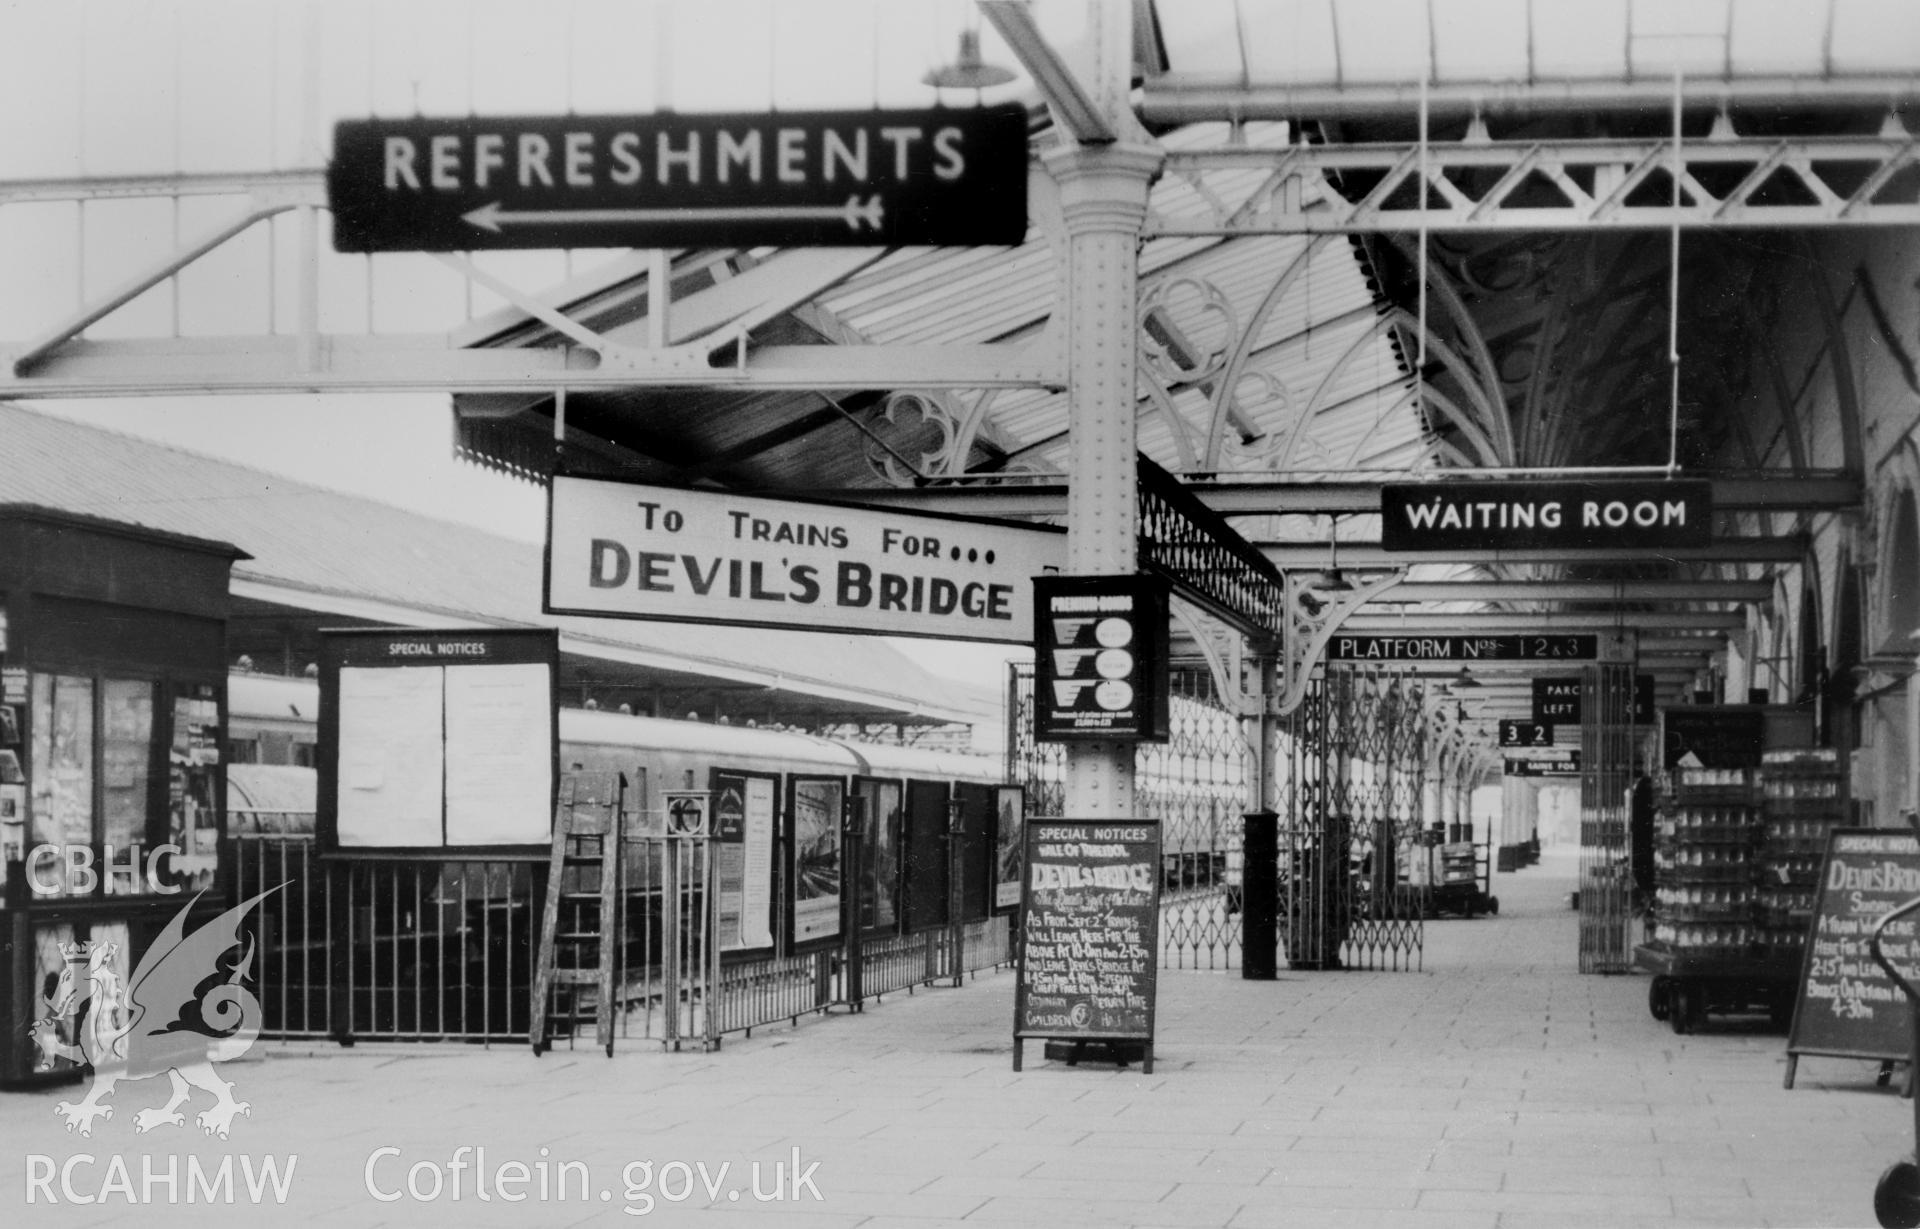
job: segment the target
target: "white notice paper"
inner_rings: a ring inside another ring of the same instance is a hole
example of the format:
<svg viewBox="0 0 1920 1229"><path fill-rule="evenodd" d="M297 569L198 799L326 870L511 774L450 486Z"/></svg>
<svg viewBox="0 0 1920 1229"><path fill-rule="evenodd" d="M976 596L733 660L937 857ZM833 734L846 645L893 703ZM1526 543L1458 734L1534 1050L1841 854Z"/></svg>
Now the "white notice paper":
<svg viewBox="0 0 1920 1229"><path fill-rule="evenodd" d="M339 671L339 785L337 803L337 836L341 848L440 846L442 842L442 667L348 668Z"/></svg>
<svg viewBox="0 0 1920 1229"><path fill-rule="evenodd" d="M771 946L773 941L769 920L773 871L773 852L775 781L749 777L746 781L744 861L744 890L742 906L742 945L750 949Z"/></svg>
<svg viewBox="0 0 1920 1229"><path fill-rule="evenodd" d="M451 666L446 669L446 843L457 846L549 844L551 835L553 716L548 667L536 664Z"/></svg>

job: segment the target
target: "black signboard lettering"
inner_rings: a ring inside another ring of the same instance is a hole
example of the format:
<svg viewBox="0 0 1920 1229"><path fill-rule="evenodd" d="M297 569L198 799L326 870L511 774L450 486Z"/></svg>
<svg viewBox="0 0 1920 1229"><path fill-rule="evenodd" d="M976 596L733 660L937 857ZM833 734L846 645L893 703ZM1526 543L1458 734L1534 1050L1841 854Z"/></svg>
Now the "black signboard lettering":
<svg viewBox="0 0 1920 1229"><path fill-rule="evenodd" d="M1504 762L1505 775L1517 777L1578 776L1581 771L1579 750L1568 750L1552 756L1529 758L1507 757Z"/></svg>
<svg viewBox="0 0 1920 1229"><path fill-rule="evenodd" d="M1386 661L1437 661L1469 663L1480 660L1596 660L1599 652L1599 636L1592 634L1558 634L1470 636L1364 635L1334 635L1327 644L1327 660Z"/></svg>
<svg viewBox="0 0 1920 1229"><path fill-rule="evenodd" d="M1499 723L1499 745L1503 747L1545 747L1555 745L1555 728L1551 724L1502 718Z"/></svg>
<svg viewBox="0 0 1920 1229"><path fill-rule="evenodd" d="M1606 546L1626 548L1704 546L1711 537L1712 485L1697 481L1544 482L1483 480L1443 483L1389 484L1381 488L1382 544L1387 551L1484 550Z"/></svg>
<svg viewBox="0 0 1920 1229"><path fill-rule="evenodd" d="M1836 829L1830 832L1802 967L1788 1043L1789 1065L1785 1083L1791 1087L1798 1055L1811 1054L1886 1060L1905 1060L1911 1051L1907 998L1871 957L1868 940L1881 916L1920 894L1920 847L1911 833L1890 829ZM1920 962L1920 931L1914 918L1902 918L1888 925L1881 950L1912 979Z"/></svg>
<svg viewBox="0 0 1920 1229"><path fill-rule="evenodd" d="M1760 764L1766 718L1760 708L1735 706L1693 706L1668 708L1662 711L1664 764L1671 769L1689 757L1702 767L1751 767Z"/></svg>
<svg viewBox="0 0 1920 1229"><path fill-rule="evenodd" d="M336 250L351 252L600 247L1007 245L1022 243L1026 231L1027 119L1024 108L1010 104L983 108L602 116L419 117L339 122L327 176Z"/></svg>
<svg viewBox="0 0 1920 1229"><path fill-rule="evenodd" d="M1582 720L1582 679L1578 676L1535 677L1532 681L1533 722L1544 724L1579 724ZM1632 719L1635 724L1651 725L1656 718L1654 684L1654 677L1649 674L1635 674Z"/></svg>
<svg viewBox="0 0 1920 1229"><path fill-rule="evenodd" d="M1162 882L1160 823L1156 820L1035 819L1026 826L1020 945L1017 971L1014 1069L1020 1069L1022 1040L1029 1037L1086 1041L1146 1041L1145 1071L1151 1071L1158 947L1159 896Z"/></svg>
<svg viewBox="0 0 1920 1229"><path fill-rule="evenodd" d="M1168 584L1160 578L1142 575L1035 578L1035 737L1037 741L1167 741L1169 710L1166 682L1168 634Z"/></svg>

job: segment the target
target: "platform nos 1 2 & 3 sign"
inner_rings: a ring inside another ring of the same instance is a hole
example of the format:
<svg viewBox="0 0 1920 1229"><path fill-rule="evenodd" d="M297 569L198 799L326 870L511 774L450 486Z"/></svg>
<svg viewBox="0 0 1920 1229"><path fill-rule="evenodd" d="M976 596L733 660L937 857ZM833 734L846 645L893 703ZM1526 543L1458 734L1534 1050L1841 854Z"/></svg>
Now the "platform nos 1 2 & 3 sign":
<svg viewBox="0 0 1920 1229"><path fill-rule="evenodd" d="M556 475L550 488L544 610L553 613L1015 643L1024 643L1033 626L1033 578L1062 569L1066 534L1057 528Z"/></svg>
<svg viewBox="0 0 1920 1229"><path fill-rule="evenodd" d="M1010 104L978 108L608 116L420 117L344 121L337 125L327 181L337 251L458 251L513 248L978 245L1019 245L1026 233L1027 117L1024 107Z"/></svg>

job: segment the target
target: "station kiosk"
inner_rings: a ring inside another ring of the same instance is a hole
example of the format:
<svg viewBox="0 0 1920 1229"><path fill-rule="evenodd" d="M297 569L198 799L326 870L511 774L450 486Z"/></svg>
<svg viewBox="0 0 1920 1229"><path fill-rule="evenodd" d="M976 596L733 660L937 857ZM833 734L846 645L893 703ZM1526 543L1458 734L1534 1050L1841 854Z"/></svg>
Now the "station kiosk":
<svg viewBox="0 0 1920 1229"><path fill-rule="evenodd" d="M132 973L169 920L202 891L186 929L227 907L222 762L230 567L246 555L231 545L26 505L0 505L0 871L0 1022L0 1086L18 1087L78 1079L97 1008L132 984Z"/></svg>

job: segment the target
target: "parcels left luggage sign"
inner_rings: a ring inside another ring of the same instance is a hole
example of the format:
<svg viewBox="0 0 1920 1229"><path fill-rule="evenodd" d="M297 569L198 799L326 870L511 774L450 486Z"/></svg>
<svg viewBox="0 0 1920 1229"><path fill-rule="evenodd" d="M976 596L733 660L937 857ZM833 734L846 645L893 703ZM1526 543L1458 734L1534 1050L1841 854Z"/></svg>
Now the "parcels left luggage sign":
<svg viewBox="0 0 1920 1229"><path fill-rule="evenodd" d="M582 247L1008 245L1021 243L1026 230L1027 118L1019 106L946 110L373 119L339 122L327 177L336 251L434 251Z"/></svg>

